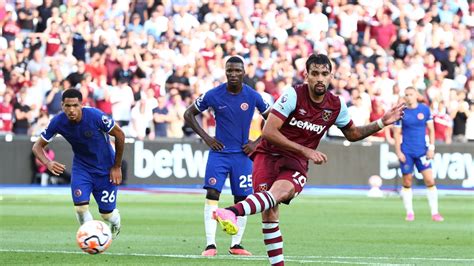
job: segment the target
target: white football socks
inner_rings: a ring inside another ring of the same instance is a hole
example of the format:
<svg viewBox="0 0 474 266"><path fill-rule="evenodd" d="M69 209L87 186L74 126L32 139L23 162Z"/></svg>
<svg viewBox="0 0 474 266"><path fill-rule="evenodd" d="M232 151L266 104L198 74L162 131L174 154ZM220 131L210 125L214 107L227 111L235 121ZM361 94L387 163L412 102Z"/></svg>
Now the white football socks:
<svg viewBox="0 0 474 266"><path fill-rule="evenodd" d="M83 224L86 222L94 220L93 219L92 215L89 210L88 205L83 205L81 206L75 206L76 212L76 217L81 226Z"/></svg>
<svg viewBox="0 0 474 266"><path fill-rule="evenodd" d="M233 245L241 244L242 239L245 229L247 221L247 216L237 216L237 224L239 229L237 234L232 236L232 237L231 247L235 246Z"/></svg>
<svg viewBox="0 0 474 266"><path fill-rule="evenodd" d="M401 195L403 200L403 203L407 214L410 213L414 213L413 206L413 194L411 186L410 188L402 187L401 191Z"/></svg>
<svg viewBox="0 0 474 266"><path fill-rule="evenodd" d="M216 241L215 240L217 224L216 220L213 219L213 213L218 207L218 201L205 199L207 200L206 201L204 208L204 219L206 238L206 242L207 242L206 246L212 245L216 245Z"/></svg>
<svg viewBox="0 0 474 266"><path fill-rule="evenodd" d="M438 195L436 186L431 186L433 187L427 187L427 196L429 205L431 209L431 215L434 215L439 213L438 208Z"/></svg>
<svg viewBox="0 0 474 266"><path fill-rule="evenodd" d="M118 209L114 209L113 212L105 214L101 214L102 218L106 221L113 225L120 227L121 219L120 214Z"/></svg>

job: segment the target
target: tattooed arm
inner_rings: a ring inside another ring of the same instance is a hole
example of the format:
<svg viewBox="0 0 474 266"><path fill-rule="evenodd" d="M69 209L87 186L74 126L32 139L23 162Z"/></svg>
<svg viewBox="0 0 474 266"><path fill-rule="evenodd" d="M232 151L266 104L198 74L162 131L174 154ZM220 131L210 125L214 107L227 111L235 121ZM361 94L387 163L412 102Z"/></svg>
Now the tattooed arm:
<svg viewBox="0 0 474 266"><path fill-rule="evenodd" d="M405 107L405 104L401 103L394 107L389 111L385 113L385 114L382 118L367 125L362 126L358 126L352 125L349 127L341 129L343 133L348 140L353 142L358 141L367 137L382 129L385 126L392 124L400 119L403 115Z"/></svg>

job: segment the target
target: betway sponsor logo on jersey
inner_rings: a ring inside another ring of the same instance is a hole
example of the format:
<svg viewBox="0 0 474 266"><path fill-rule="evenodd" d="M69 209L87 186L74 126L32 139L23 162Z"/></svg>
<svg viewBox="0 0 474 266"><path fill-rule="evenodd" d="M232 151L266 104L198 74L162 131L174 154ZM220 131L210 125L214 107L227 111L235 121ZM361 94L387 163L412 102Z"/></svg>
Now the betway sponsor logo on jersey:
<svg viewBox="0 0 474 266"><path fill-rule="evenodd" d="M312 123L307 121L302 121L298 120L294 117L292 117L290 122L289 125L298 127L299 128L306 130L312 131L318 133L316 134L320 134L324 130L326 126L318 125Z"/></svg>
<svg viewBox="0 0 474 266"><path fill-rule="evenodd" d="M134 175L139 178L148 178L153 176L153 173L160 178L168 178L172 176L179 178L183 178L187 177L192 178L203 178L205 174L205 169L208 157L209 151L193 150L191 144L174 144L172 149L163 149L157 150L155 155L151 150L144 148L144 143L141 141L136 141L134 145Z"/></svg>

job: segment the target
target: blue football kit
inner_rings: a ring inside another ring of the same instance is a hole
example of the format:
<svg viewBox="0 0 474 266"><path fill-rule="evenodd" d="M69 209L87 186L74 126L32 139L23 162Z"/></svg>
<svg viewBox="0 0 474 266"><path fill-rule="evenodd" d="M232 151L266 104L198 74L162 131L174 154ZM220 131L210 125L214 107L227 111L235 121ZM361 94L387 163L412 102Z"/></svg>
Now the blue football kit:
<svg viewBox="0 0 474 266"><path fill-rule="evenodd" d="M404 163L400 162L401 170L403 174L408 174L413 173L415 164L419 173L431 167L431 161L426 158L426 154L428 147L426 141L426 124L432 120L431 113L429 107L423 104L418 104L416 108L410 109L409 108L405 109L405 113L403 118L395 123L395 127L398 127L402 129L402 137L401 150L407 159Z"/></svg>
<svg viewBox="0 0 474 266"><path fill-rule="evenodd" d="M57 133L63 136L70 144L74 153L72 169L71 191L74 204L89 202L91 192L93 194L101 213L107 213L112 211L116 208L117 190L117 186L110 182L110 170L114 164L115 160L115 153L110 143L108 134L116 124L111 118L101 111L94 108L84 107L82 110L82 120L78 123L69 121L65 113L62 112L53 118L48 126L40 135L45 141L50 142Z"/></svg>
<svg viewBox="0 0 474 266"><path fill-rule="evenodd" d="M250 125L256 108L262 114L269 110L270 105L264 101L260 94L248 85L244 84L242 90L237 94L230 93L227 89L227 83L223 83L200 96L194 103L196 108L201 112L210 109L213 111L216 122L216 134L215 138L224 145L223 151L210 151L206 168L204 188L212 188L221 192L227 177L229 175L232 194L236 196L247 196L252 194L252 162L244 152L242 146L248 143Z"/></svg>

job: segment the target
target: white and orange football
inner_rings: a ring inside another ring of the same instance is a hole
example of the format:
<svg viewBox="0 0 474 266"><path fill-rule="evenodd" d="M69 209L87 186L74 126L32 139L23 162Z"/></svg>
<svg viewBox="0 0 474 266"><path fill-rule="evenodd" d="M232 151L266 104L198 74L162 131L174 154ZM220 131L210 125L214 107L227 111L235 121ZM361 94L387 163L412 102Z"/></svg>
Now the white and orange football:
<svg viewBox="0 0 474 266"><path fill-rule="evenodd" d="M98 254L102 253L108 249L112 242L112 234L110 229L108 225L101 221L93 220L85 223L79 228L76 235L76 239L79 246L84 252L91 254Z"/></svg>

